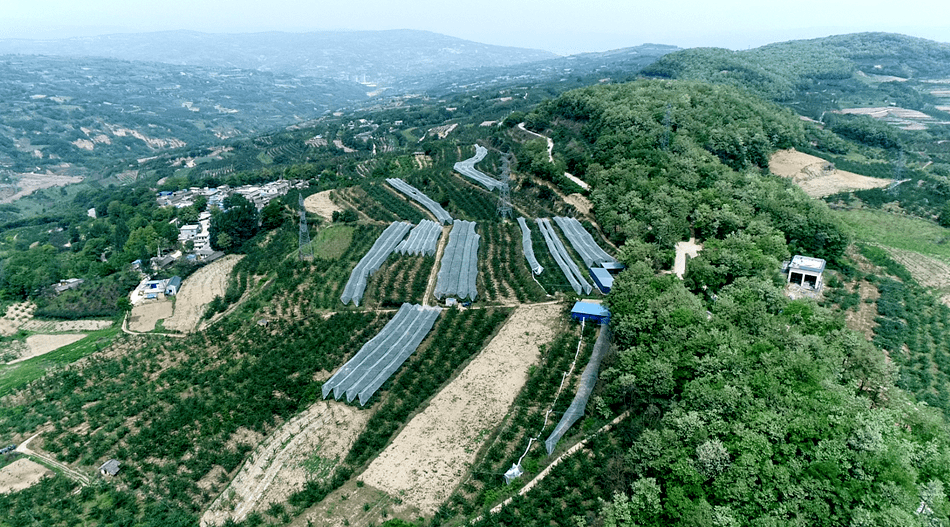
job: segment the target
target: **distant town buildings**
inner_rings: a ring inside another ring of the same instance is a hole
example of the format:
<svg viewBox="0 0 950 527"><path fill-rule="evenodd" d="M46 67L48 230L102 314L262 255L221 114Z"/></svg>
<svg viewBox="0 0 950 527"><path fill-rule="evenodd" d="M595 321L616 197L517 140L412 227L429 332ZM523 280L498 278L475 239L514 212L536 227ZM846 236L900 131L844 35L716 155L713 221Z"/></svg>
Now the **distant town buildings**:
<svg viewBox="0 0 950 527"><path fill-rule="evenodd" d="M194 187L177 191L160 191L157 197L158 204L163 207L170 206L177 208L182 208L194 205L197 197L202 196L206 198L209 207L224 208L223 203L226 198L235 193L239 194L255 205L258 210L262 209L274 198L285 195L292 188L306 188L309 184L305 181L299 182L292 186L290 181L281 179L257 186L253 185L245 185L233 188L228 185L224 185L213 188L207 187L202 188Z"/></svg>

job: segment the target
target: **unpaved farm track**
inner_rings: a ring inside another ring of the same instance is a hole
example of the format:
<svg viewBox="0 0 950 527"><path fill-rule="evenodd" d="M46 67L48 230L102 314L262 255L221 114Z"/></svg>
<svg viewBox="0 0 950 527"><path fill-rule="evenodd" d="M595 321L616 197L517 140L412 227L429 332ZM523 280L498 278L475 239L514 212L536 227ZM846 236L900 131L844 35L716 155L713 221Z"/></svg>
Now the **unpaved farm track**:
<svg viewBox="0 0 950 527"><path fill-rule="evenodd" d="M195 330L207 305L217 296L224 297L230 275L234 267L243 257L238 255L229 255L203 267L190 276L181 284L180 291L176 296L174 314L163 322L166 330L190 333Z"/></svg>
<svg viewBox="0 0 950 527"><path fill-rule="evenodd" d="M88 476L69 467L44 454L39 453L34 451L29 448L29 443L40 434L35 434L15 448L17 452L43 460L46 463L62 471L64 475L84 486L89 485L91 480Z"/></svg>
<svg viewBox="0 0 950 527"><path fill-rule="evenodd" d="M556 304L538 304L519 307L491 341L448 386L435 396L425 409L413 418L386 449L375 459L359 479L402 499L406 505L416 507L424 514L433 514L461 481L475 459L484 431L494 429L504 417L524 383L530 366L536 363L540 355L539 347L553 339L559 329L558 321L562 307Z"/></svg>
<svg viewBox="0 0 950 527"><path fill-rule="evenodd" d="M318 455L322 460L335 466L337 460L344 457L364 427L368 418L368 412L361 412L337 401L326 401L315 404L280 427L258 446L227 488L212 504L201 518L201 526L221 525L229 519L239 522L244 520L250 512L267 510L271 502L284 503L292 492L299 490L312 475L302 463L313 455ZM332 470L327 466L327 473L314 475L325 478L332 476Z"/></svg>

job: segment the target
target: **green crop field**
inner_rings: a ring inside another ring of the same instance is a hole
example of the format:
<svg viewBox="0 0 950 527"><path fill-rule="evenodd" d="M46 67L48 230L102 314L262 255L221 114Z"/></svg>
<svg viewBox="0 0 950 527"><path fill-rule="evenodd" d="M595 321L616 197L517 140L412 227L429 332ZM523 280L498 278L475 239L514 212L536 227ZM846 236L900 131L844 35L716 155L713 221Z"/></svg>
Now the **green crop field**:
<svg viewBox="0 0 950 527"><path fill-rule="evenodd" d="M861 209L835 212L836 216L849 227L856 239L867 241L899 249L912 251L950 261L950 230L928 221L922 219L900 215L878 210Z"/></svg>

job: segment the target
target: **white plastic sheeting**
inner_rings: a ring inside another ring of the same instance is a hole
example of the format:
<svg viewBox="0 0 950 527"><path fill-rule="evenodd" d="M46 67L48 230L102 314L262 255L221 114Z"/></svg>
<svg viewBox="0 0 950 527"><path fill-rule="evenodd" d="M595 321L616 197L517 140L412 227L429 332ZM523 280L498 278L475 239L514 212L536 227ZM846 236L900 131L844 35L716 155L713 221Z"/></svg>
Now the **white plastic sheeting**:
<svg viewBox="0 0 950 527"><path fill-rule="evenodd" d="M533 247L531 236L531 232L524 217L519 217L517 221L520 225L523 237L522 243L523 247L523 253L532 271L536 275L540 275L544 269L539 263L536 258Z"/></svg>
<svg viewBox="0 0 950 527"><path fill-rule="evenodd" d="M586 280L580 270L570 256L566 248L558 237L551 224L549 219L539 218L536 221L547 245L549 251L577 294L590 294L592 290L592 286Z"/></svg>
<svg viewBox="0 0 950 527"><path fill-rule="evenodd" d="M386 182L396 190L405 194L422 205L434 215L441 224L451 224L453 220L450 214L439 204L411 185L400 179L396 178L387 178Z"/></svg>
<svg viewBox="0 0 950 527"><path fill-rule="evenodd" d="M353 270L341 296L341 300L345 305L351 301L358 306L364 294L368 277L377 271L412 227L409 223L395 222L385 229L368 252L359 262Z"/></svg>
<svg viewBox="0 0 950 527"><path fill-rule="evenodd" d="M345 394L348 402L359 396L360 405L364 405L372 396L406 360L414 352L433 326L441 310L437 308L405 303L380 333L368 342L322 386L322 394L324 399L332 392L336 400Z"/></svg>
<svg viewBox="0 0 950 527"><path fill-rule="evenodd" d="M572 402L550 435L544 443L549 456L553 451L556 445L571 426L584 415L586 406L598 378L601 361L609 346L611 335L608 325L601 325L598 337L588 363L581 375L577 392Z"/></svg>
<svg viewBox="0 0 950 527"><path fill-rule="evenodd" d="M437 250L437 244L442 232L442 228L438 223L428 220L422 220L410 233L408 238L400 243L396 248L396 252L402 254L434 256Z"/></svg>
<svg viewBox="0 0 950 527"><path fill-rule="evenodd" d="M620 263L612 257L601 248L594 240L590 233L583 227L579 221L573 218L563 217L554 217L555 221L564 233L569 242L582 259L587 267L600 267L606 262Z"/></svg>
<svg viewBox="0 0 950 527"><path fill-rule="evenodd" d="M480 236L475 233L476 222L456 221L453 226L441 260L434 294L437 299L448 297L475 299L477 294L476 284L477 274L477 255Z"/></svg>
<svg viewBox="0 0 950 527"><path fill-rule="evenodd" d="M464 176L474 180L485 187L490 191L502 187L504 183L474 168L474 165L484 159L488 152L487 148L483 147L475 144L476 154L471 158L455 163L454 169Z"/></svg>

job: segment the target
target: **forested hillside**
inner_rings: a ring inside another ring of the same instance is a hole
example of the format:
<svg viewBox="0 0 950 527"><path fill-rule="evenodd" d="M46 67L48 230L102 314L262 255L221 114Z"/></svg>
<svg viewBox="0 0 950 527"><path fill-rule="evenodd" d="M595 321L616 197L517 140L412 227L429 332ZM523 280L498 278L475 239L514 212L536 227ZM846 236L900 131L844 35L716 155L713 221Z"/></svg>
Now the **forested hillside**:
<svg viewBox="0 0 950 527"><path fill-rule="evenodd" d="M882 351L844 327L842 317L807 300L791 301L782 293L779 262L794 252L816 253L832 261L843 261L847 238L823 204L809 200L797 189L760 171L758 159L775 148L798 144L804 131L793 116L726 87L654 81L576 91L542 106L532 118L535 125L594 155L585 175L596 183L594 194L599 218L612 234L625 242L620 254L631 268L619 277L609 298L618 351L605 370L599 394L614 414L629 410L633 416L619 430L595 441L591 457L577 456L570 465L554 469L554 481L516 500L499 515L480 524L538 525L568 517L582 526L599 518L607 525L913 525L946 520L949 446L945 418L896 387ZM687 237L690 226L706 243L702 255L690 262L685 282L655 273L671 243ZM741 145L759 145L743 152Z"/></svg>

